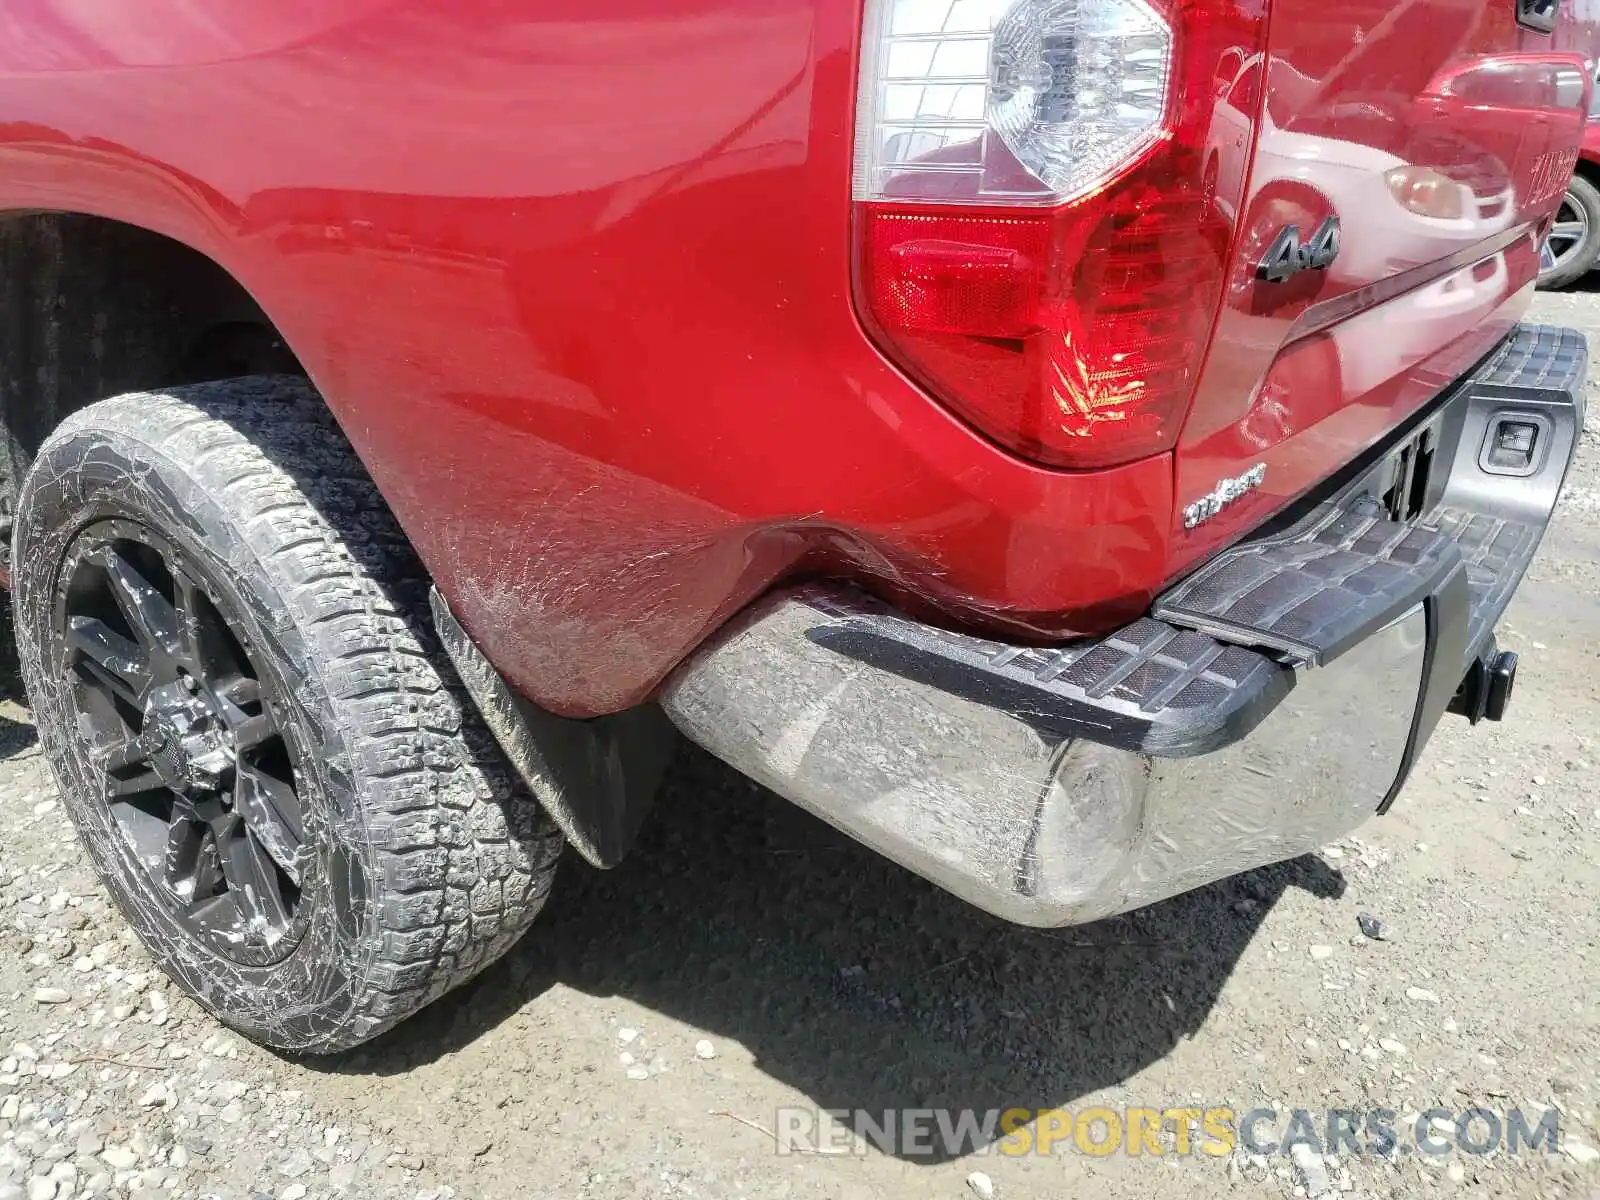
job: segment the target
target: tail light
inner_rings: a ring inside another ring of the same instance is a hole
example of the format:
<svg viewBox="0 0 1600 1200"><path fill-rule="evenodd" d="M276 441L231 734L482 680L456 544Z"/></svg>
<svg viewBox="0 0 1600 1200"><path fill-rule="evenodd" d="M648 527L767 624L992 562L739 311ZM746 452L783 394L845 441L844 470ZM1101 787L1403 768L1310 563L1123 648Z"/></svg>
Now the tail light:
<svg viewBox="0 0 1600 1200"><path fill-rule="evenodd" d="M869 0L862 52L855 163L857 306L884 352L935 395L995 440L1037 461L1068 467L1100 467L1170 449L1186 412L1220 298L1234 222L1214 194L1219 155L1248 153L1251 144L1209 145L1214 112L1240 74L1260 71L1266 4L1247 0ZM1248 130L1255 112L1238 114Z"/></svg>

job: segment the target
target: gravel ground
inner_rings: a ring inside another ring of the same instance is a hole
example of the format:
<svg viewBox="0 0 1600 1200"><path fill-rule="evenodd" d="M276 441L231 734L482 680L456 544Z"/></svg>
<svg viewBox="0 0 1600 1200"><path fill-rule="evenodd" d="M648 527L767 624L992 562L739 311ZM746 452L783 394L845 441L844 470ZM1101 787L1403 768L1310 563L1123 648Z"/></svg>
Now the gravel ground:
<svg viewBox="0 0 1600 1200"><path fill-rule="evenodd" d="M548 911L522 945L480 980L364 1050L334 1061L286 1061L230 1035L165 983L100 892L63 818L24 706L0 703L0 802L9 834L0 850L0 1197L492 1197L959 1197L1305 1195L1307 1184L1353 1196L1600 1197L1596 930L1600 800L1593 765L1600 699L1600 400L1561 513L1501 635L1524 663L1510 720L1473 731L1451 718L1394 812L1323 852L1087 928L1035 933L999 924L892 867L694 751L682 754L637 853L609 875L567 862ZM1386 1107L1406 1116L1429 1108L1558 1109L1564 1152L1517 1156L1139 1157L774 1153L777 1108L1084 1106ZM1540 297L1536 317L1582 326L1600 346L1600 293ZM1360 915L1381 919L1383 940L1362 934Z"/></svg>

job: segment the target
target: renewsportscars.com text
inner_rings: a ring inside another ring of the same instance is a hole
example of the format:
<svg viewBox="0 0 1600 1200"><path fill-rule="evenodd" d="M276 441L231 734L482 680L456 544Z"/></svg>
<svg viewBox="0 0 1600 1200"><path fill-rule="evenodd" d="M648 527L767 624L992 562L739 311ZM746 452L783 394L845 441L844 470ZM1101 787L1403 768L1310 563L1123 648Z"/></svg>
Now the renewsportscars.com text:
<svg viewBox="0 0 1600 1200"><path fill-rule="evenodd" d="M1091 1155L1222 1156L1238 1150L1261 1155L1287 1155L1298 1144L1316 1153L1351 1156L1531 1154L1556 1154L1560 1145L1559 1112L1552 1108L1539 1111L1435 1108L1412 1114L1385 1108L1290 1109L1215 1107L1094 1107L1076 1110L1023 1108L992 1109L908 1108L877 1111L786 1107L776 1110L775 1141L778 1153L864 1154L877 1151L902 1157L1076 1153Z"/></svg>

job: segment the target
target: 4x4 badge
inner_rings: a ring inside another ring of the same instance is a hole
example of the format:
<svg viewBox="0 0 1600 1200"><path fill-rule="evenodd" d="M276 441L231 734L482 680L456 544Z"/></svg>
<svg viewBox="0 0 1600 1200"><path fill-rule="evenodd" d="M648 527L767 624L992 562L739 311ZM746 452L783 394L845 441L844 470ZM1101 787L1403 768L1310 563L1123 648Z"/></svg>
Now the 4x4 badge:
<svg viewBox="0 0 1600 1200"><path fill-rule="evenodd" d="M1308 241L1301 243L1299 226L1289 225L1282 229L1273 241L1256 270L1257 278L1269 282L1283 282L1299 271L1307 269L1322 270L1327 268L1337 256L1340 240L1340 222L1336 216L1328 216Z"/></svg>

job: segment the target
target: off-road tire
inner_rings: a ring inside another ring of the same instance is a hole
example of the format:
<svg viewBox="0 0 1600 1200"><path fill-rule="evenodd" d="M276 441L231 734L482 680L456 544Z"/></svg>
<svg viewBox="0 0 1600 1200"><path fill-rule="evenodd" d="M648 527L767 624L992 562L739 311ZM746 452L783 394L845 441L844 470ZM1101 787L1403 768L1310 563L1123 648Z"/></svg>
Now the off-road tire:
<svg viewBox="0 0 1600 1200"><path fill-rule="evenodd" d="M523 933L546 899L562 844L560 835L505 762L439 650L428 618L427 577L374 487L311 385L296 377L257 376L110 398L71 414L43 443L19 496L14 537L14 610L24 682L59 790L99 874L146 946L175 981L229 1025L255 1040L285 1051L323 1053L344 1050L390 1027L493 962ZM278 962L241 964L198 937L158 900L100 794L107 778L77 731L72 685L64 682L56 596L75 535L104 518L143 523L210 571L248 631L248 657L281 690L300 752L293 753L294 786L304 796L307 868L302 934Z"/></svg>

